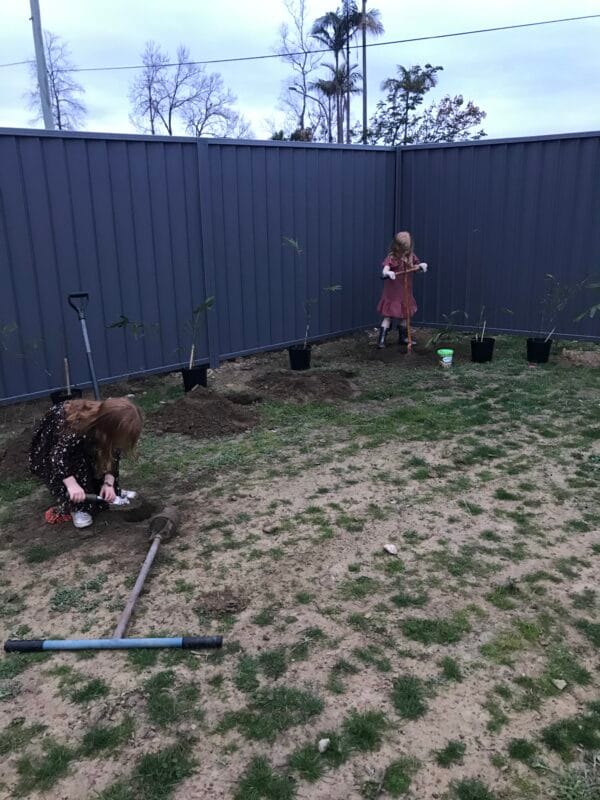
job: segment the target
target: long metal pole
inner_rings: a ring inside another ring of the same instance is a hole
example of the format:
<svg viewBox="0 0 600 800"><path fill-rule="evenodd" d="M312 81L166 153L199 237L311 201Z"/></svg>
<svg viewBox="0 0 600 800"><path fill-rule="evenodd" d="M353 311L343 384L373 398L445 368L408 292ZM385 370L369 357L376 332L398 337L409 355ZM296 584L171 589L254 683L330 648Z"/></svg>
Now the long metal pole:
<svg viewBox="0 0 600 800"><path fill-rule="evenodd" d="M142 590L146 578L149 572L161 542L161 538L158 534L154 539L143 564L135 584L129 596L125 607L119 619L113 635L114 639L119 640L123 638L137 600Z"/></svg>
<svg viewBox="0 0 600 800"><path fill-rule="evenodd" d="M362 50L363 84L363 100L362 104L363 108L363 137L362 135L363 144L367 144L367 62L366 39L366 0L362 0L362 15L361 19L362 23Z"/></svg>
<svg viewBox="0 0 600 800"><path fill-rule="evenodd" d="M49 130L55 129L50 100L47 75L47 70L42 32L40 11L39 6L39 0L30 0L31 19L33 31L40 99L45 128Z"/></svg>
<svg viewBox="0 0 600 800"><path fill-rule="evenodd" d="M350 33L349 0L345 0L346 28L346 80L347 84L346 89L346 143L351 143L350 124L350 100L351 96L350 87Z"/></svg>

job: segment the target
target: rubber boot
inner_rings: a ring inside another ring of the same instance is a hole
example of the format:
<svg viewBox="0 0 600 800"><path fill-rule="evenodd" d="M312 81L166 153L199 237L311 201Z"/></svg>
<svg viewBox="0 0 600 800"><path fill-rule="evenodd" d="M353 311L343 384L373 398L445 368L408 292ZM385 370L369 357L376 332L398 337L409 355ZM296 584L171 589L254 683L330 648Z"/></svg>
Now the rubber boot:
<svg viewBox="0 0 600 800"><path fill-rule="evenodd" d="M378 349L384 349L386 345L386 339L388 331L388 328L381 326L379 330L379 337L377 345Z"/></svg>
<svg viewBox="0 0 600 800"><path fill-rule="evenodd" d="M399 333L398 344L401 346L408 346L409 341L408 336L407 329L405 325L401 325L399 328ZM412 345L416 345L416 340L411 336Z"/></svg>

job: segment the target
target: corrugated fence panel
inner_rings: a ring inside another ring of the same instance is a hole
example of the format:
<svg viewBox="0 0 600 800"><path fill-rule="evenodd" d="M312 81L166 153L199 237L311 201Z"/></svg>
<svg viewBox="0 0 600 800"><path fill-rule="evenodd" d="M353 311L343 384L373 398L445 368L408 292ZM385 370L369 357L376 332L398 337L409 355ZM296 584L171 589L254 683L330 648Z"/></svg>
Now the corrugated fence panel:
<svg viewBox="0 0 600 800"><path fill-rule="evenodd" d="M584 135L519 141L399 148L400 178L397 188L397 226L413 231L418 255L432 266L427 275L415 277L415 292L420 309L416 318L421 324L440 324L444 315L455 311L468 313L467 323L460 312L455 317L456 323L475 324L484 305L489 325L496 329L536 333L543 327L547 331L556 324L558 335L599 338L598 320L573 321L576 316L592 302L590 292L574 294L554 322L541 321L541 302L545 289L545 274L550 273L562 284L572 286L600 272L600 136Z"/></svg>
<svg viewBox="0 0 600 800"><path fill-rule="evenodd" d="M313 298L310 337L328 336L373 324L380 285L377 272L393 230L395 152L389 150L328 147L275 146L268 144L219 142L205 145L207 192L203 190L208 231L212 243L211 254L215 267L215 287L220 357L272 348L301 340L305 330L303 300ZM324 287L342 285L340 292L323 292ZM294 240L302 252L298 255L287 240Z"/></svg>
<svg viewBox="0 0 600 800"><path fill-rule="evenodd" d="M78 318L65 299L70 291L90 292L87 320L99 380L173 368L187 360L190 343L189 323L193 307L205 298L196 142L72 135L30 135L0 135L0 381L0 399L7 400L42 394L63 384L63 358L68 356L74 383L88 383L88 374ZM196 354L199 361L208 362L206 319L201 322ZM114 327L124 316L130 321L127 327Z"/></svg>
<svg viewBox="0 0 600 800"><path fill-rule="evenodd" d="M88 384L88 374L77 315L65 303L68 292L89 291L88 323L99 380L177 369L189 356L191 310L212 294L216 305L201 321L196 354L198 361L215 365L222 359L301 342L305 328L303 300L313 299L310 338L336 335L376 324L380 266L394 229L407 228L414 233L417 254L432 265L429 274L415 278L419 323L437 325L452 311L466 312L472 325L485 304L489 327L517 332L537 331L546 272L570 286L600 272L600 139L597 133L403 148L388 148L5 130L0 132L0 403L41 395L63 384L63 358L68 355L74 382ZM598 320L572 321L592 301L590 293L574 298L557 320L559 334L599 339ZM342 285L340 293L323 292L325 286ZM302 252L299 256L287 240L295 240Z"/></svg>

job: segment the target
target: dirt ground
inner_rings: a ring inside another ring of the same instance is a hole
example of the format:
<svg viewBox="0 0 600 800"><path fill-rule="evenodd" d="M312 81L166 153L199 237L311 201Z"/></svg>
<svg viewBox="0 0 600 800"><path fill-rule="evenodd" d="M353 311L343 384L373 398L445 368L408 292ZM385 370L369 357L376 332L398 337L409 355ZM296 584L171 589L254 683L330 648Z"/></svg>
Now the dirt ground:
<svg viewBox="0 0 600 800"><path fill-rule="evenodd" d="M522 340L500 338L492 364L470 364L468 338L455 340L455 366L443 371L423 332L412 356L394 344L378 352L371 332L316 347L310 373L287 372L285 352L230 362L209 375L209 388L183 398L177 374L118 386L140 404L148 422L137 460L124 466L124 481L155 505L177 504L182 520L178 536L163 546L128 632L129 636L223 634L221 652L151 651L4 657L0 662L0 798L196 799L251 800L390 798L476 800L591 799L594 753L600 750L600 600L596 590L600 549L600 370L556 352L548 366L528 367ZM30 430L46 406L38 403L0 411L0 514L0 624L3 638L110 637L148 546L146 519L130 522L117 512L104 514L83 535L68 525L48 526L42 520L50 498L23 471L23 428ZM597 353L597 347L569 345L575 353ZM320 754L318 740L330 741Z"/></svg>

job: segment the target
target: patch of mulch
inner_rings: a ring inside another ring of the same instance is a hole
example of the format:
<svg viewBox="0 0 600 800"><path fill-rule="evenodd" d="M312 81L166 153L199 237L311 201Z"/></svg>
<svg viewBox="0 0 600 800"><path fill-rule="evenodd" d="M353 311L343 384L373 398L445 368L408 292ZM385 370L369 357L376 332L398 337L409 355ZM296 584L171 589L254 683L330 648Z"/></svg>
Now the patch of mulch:
<svg viewBox="0 0 600 800"><path fill-rule="evenodd" d="M238 613L246 608L249 602L247 598L232 591L226 588L222 590L213 591L202 594L198 597L199 604L198 609L203 612L212 616L218 616L227 614Z"/></svg>
<svg viewBox="0 0 600 800"><path fill-rule="evenodd" d="M29 449L33 435L31 429L25 428L20 434L7 440L0 444L0 481L17 480L21 480L32 476L29 470L28 459Z"/></svg>
<svg viewBox="0 0 600 800"><path fill-rule="evenodd" d="M257 416L252 410L234 403L208 389L196 386L196 389L176 401L166 403L157 411L147 415L147 427L165 433L179 433L195 438L207 438L238 433L254 427L257 423Z"/></svg>
<svg viewBox="0 0 600 800"><path fill-rule="evenodd" d="M569 365L576 365L592 367L600 367L600 348L596 350L572 350L564 349L561 354L561 360L567 361Z"/></svg>
<svg viewBox="0 0 600 800"><path fill-rule="evenodd" d="M357 389L350 379L357 373L348 371L307 371L297 372L282 369L265 372L251 379L250 384L253 388L266 397L274 399L297 403L349 399L357 393Z"/></svg>

